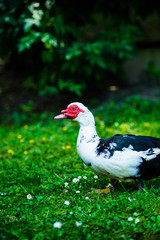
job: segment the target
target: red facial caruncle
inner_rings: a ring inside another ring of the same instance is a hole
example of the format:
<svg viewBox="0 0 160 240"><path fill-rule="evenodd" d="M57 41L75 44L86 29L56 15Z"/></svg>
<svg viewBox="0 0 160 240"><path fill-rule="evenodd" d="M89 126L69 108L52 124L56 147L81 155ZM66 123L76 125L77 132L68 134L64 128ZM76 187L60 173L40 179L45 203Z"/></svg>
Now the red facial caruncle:
<svg viewBox="0 0 160 240"><path fill-rule="evenodd" d="M56 119L65 119L65 118L69 119L73 119L77 118L77 117L80 112L84 112L83 110L79 108L76 104L72 104L74 105L70 105L66 110L62 110L61 113L63 113L53 118Z"/></svg>

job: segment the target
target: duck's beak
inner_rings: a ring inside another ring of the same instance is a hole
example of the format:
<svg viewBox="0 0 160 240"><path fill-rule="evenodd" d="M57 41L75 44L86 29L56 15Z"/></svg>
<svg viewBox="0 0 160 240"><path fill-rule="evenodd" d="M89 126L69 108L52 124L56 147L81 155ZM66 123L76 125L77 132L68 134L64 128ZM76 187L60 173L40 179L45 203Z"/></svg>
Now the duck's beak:
<svg viewBox="0 0 160 240"><path fill-rule="evenodd" d="M54 118L55 120L66 119L68 117L64 114L68 111L66 110L62 110L60 115L55 116Z"/></svg>
<svg viewBox="0 0 160 240"><path fill-rule="evenodd" d="M61 114L54 117L55 120L66 119L68 117L63 114Z"/></svg>

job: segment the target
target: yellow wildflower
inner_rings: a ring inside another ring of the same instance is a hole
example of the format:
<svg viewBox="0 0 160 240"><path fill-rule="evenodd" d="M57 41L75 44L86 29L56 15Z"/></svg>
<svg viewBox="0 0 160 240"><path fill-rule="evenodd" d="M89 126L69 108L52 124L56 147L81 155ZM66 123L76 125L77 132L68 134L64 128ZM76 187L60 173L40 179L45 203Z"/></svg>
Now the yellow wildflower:
<svg viewBox="0 0 160 240"><path fill-rule="evenodd" d="M71 147L72 146L68 145L67 144L66 149L71 149Z"/></svg>
<svg viewBox="0 0 160 240"><path fill-rule="evenodd" d="M65 150L67 148L64 146L62 146L62 149Z"/></svg>
<svg viewBox="0 0 160 240"><path fill-rule="evenodd" d="M42 137L42 141L46 141L47 140L46 137Z"/></svg>
<svg viewBox="0 0 160 240"><path fill-rule="evenodd" d="M126 123L122 123L120 126L120 128L122 131L126 131L128 126L127 125Z"/></svg>
<svg viewBox="0 0 160 240"><path fill-rule="evenodd" d="M100 127L101 130L103 130L105 126L104 124L101 124Z"/></svg>
<svg viewBox="0 0 160 240"><path fill-rule="evenodd" d="M149 127L150 125L150 123L148 122L144 122L143 125L145 127Z"/></svg>
<svg viewBox="0 0 160 240"><path fill-rule="evenodd" d="M108 132L113 133L114 130L112 128L108 128Z"/></svg>
<svg viewBox="0 0 160 240"><path fill-rule="evenodd" d="M22 139L21 138L20 143L23 143L24 141L24 139Z"/></svg>
<svg viewBox="0 0 160 240"><path fill-rule="evenodd" d="M101 119L99 117L95 117L95 120L98 121Z"/></svg>
<svg viewBox="0 0 160 240"><path fill-rule="evenodd" d="M28 141L30 142L28 143L34 143L34 140L32 139Z"/></svg>
<svg viewBox="0 0 160 240"><path fill-rule="evenodd" d="M28 151L24 151L25 156L27 153L28 155Z"/></svg>
<svg viewBox="0 0 160 240"><path fill-rule="evenodd" d="M24 125L24 129L28 129L29 126L28 125Z"/></svg>
<svg viewBox="0 0 160 240"><path fill-rule="evenodd" d="M11 149L9 149L8 152L10 154L14 154L14 151Z"/></svg>
<svg viewBox="0 0 160 240"><path fill-rule="evenodd" d="M19 139L23 138L21 137L23 136L19 134L17 137Z"/></svg>
<svg viewBox="0 0 160 240"><path fill-rule="evenodd" d="M62 129L64 130L62 131L66 131L67 129L67 127L65 125Z"/></svg>

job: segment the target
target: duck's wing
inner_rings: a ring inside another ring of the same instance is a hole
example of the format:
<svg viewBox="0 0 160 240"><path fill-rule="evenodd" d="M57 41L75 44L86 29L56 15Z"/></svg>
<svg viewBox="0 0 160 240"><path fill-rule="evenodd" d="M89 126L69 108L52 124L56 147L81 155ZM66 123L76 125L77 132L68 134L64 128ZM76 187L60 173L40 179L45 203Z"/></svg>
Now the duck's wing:
<svg viewBox="0 0 160 240"><path fill-rule="evenodd" d="M160 150L160 139L158 138L150 137L146 136L134 135L128 134L124 135L118 134L114 136L107 139L100 139L99 143L97 147L97 154L99 155L106 149L108 149L109 150L111 155L113 155L114 151L122 151L128 149L130 149L136 151L146 151L146 154L151 154L153 148L156 148ZM147 151L148 149L148 153Z"/></svg>
<svg viewBox="0 0 160 240"><path fill-rule="evenodd" d="M98 156L99 155L100 155L106 151L107 151L109 158L113 156L115 151L117 151L122 152L126 150L130 150L136 152L140 156L142 160L140 165L138 166L139 168L139 177L140 175L142 179L150 179L156 177L160 175L160 139L158 138L150 137L146 136L132 135L130 134L122 135L119 134L114 136L107 139L100 139L99 143L96 150Z"/></svg>

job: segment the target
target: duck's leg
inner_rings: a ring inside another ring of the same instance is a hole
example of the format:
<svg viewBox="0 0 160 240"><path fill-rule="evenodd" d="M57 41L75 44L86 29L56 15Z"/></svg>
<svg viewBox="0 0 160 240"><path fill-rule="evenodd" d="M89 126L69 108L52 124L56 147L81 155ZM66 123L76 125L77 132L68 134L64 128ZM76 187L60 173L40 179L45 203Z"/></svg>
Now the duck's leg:
<svg viewBox="0 0 160 240"><path fill-rule="evenodd" d="M136 179L137 185L138 183L138 188L140 191L141 193L144 189L143 183L141 179Z"/></svg>
<svg viewBox="0 0 160 240"><path fill-rule="evenodd" d="M110 192L114 189L114 185L113 187L115 181L116 180L112 179L111 180L108 185L107 185L105 189L98 189L92 188L92 193L97 193L101 194L102 193L106 194Z"/></svg>

